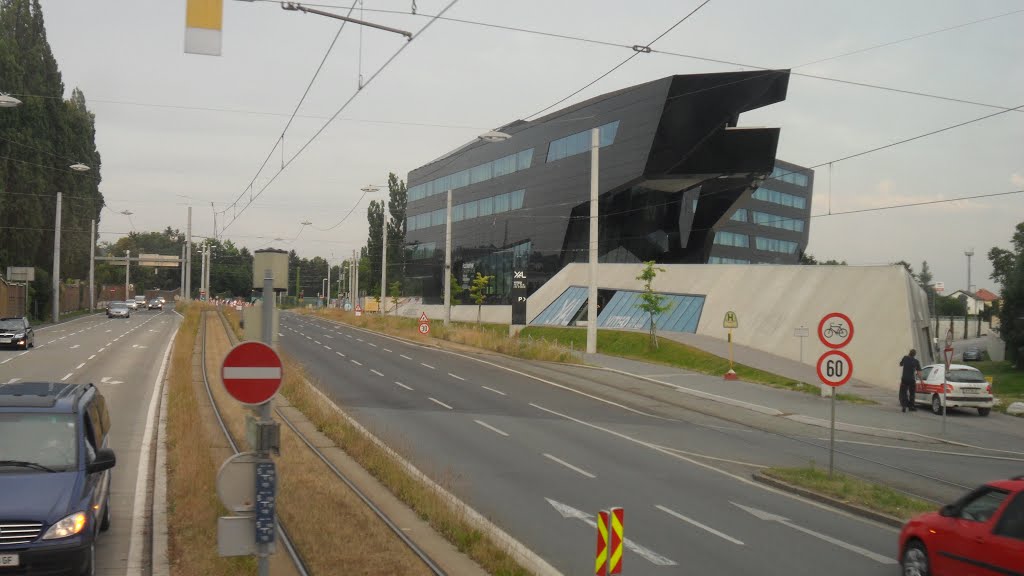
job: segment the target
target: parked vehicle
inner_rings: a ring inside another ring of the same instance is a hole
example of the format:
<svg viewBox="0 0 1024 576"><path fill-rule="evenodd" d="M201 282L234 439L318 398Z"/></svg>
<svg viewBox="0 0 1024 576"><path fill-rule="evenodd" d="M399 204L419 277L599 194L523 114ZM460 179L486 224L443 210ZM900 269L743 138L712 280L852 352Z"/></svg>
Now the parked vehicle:
<svg viewBox="0 0 1024 576"><path fill-rule="evenodd" d="M7 318L0 318L0 346L7 346L20 347L26 350L30 348L34 347L34 332L27 318L21 317L9 317Z"/></svg>
<svg viewBox="0 0 1024 576"><path fill-rule="evenodd" d="M943 398L943 386L945 386L945 404L947 408L959 407L976 408L980 416L988 416L994 404L991 386L979 369L970 366L959 364L951 364L948 374L943 364L934 364L923 367L922 378L917 384L916 389L915 403L929 405L935 414L942 414Z"/></svg>
<svg viewBox="0 0 1024 576"><path fill-rule="evenodd" d="M130 318L130 307L128 303L122 302L112 302L107 311L107 318Z"/></svg>
<svg viewBox="0 0 1024 576"><path fill-rule="evenodd" d="M982 353L978 347L973 346L968 348L963 352L962 357L962 362L973 361L982 361Z"/></svg>
<svg viewBox="0 0 1024 576"><path fill-rule="evenodd" d="M110 470L116 463L115 453L107 447L110 421L105 400L96 386L55 382L20 382L0 385L0 574L92 575L95 571L95 548L98 535L110 527Z"/></svg>
<svg viewBox="0 0 1024 576"><path fill-rule="evenodd" d="M1006 575L1024 573L1024 476L1018 476L1013 479L986 484L967 494L955 503L943 507L938 511L920 515L910 520L902 529L899 539L899 555L904 574L913 576Z"/></svg>

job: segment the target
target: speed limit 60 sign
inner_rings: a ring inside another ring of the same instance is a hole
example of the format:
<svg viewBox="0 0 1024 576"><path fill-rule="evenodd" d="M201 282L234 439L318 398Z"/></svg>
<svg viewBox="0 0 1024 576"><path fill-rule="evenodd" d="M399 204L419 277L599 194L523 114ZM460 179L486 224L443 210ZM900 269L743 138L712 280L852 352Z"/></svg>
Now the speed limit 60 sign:
<svg viewBox="0 0 1024 576"><path fill-rule="evenodd" d="M821 355L817 363L817 373L821 382L829 386L836 387L842 386L849 381L852 376L853 370L853 364L851 358L843 352L838 350L830 350Z"/></svg>

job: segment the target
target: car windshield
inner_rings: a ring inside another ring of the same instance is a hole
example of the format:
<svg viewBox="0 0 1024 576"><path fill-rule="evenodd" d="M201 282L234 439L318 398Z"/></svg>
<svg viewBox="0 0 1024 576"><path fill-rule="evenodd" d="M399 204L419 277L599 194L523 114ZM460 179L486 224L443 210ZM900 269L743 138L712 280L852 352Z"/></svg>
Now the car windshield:
<svg viewBox="0 0 1024 576"><path fill-rule="evenodd" d="M14 413L1 413L0 418L0 461L20 461L40 465L57 471L73 469L77 466L76 432L73 415L66 414ZM28 469L20 466L0 465L0 474L16 471L24 472Z"/></svg>
<svg viewBox="0 0 1024 576"><path fill-rule="evenodd" d="M0 320L0 330L12 330L21 329L23 326L21 319L9 319L7 320Z"/></svg>
<svg viewBox="0 0 1024 576"><path fill-rule="evenodd" d="M111 308L128 308L127 304L119 302L111 304Z"/></svg>
<svg viewBox="0 0 1024 576"><path fill-rule="evenodd" d="M980 371L972 369L951 369L947 375L946 380L947 382L958 383L986 383L986 380Z"/></svg>

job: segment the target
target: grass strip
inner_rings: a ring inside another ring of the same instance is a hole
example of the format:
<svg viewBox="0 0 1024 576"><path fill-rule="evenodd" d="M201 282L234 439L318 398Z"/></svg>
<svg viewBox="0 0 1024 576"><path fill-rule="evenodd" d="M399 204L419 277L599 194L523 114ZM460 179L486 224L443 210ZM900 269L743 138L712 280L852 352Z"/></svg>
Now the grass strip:
<svg viewBox="0 0 1024 576"><path fill-rule="evenodd" d="M852 504L901 519L906 520L918 514L937 510L935 504L909 496L883 485L863 480L837 472L830 478L826 470L811 466L790 468L777 467L761 470L762 474L802 488Z"/></svg>
<svg viewBox="0 0 1024 576"><path fill-rule="evenodd" d="M1016 369L1010 361L983 361L981 362L972 362L971 365L981 370L984 375L992 377L993 381L993 393L1000 402L995 408L1000 411L1005 413L1010 404L1014 402L1024 402L1024 371Z"/></svg>
<svg viewBox="0 0 1024 576"><path fill-rule="evenodd" d="M168 507L169 556L172 576L204 576L214 574L228 576L256 574L256 563L252 557L221 558L217 551L217 517L227 514L216 494L216 475L219 467L211 455L209 439L205 435L201 414L192 383L192 360L199 324L199 307L179 304L176 309L185 316L175 339L168 381L167 431Z"/></svg>
<svg viewBox="0 0 1024 576"><path fill-rule="evenodd" d="M599 353L667 365L706 374L720 376L729 370L729 360L666 338L659 339L659 349L650 349L648 334L603 329L598 331L597 349ZM820 387L740 364L735 364L733 368L743 381L820 396ZM574 328L544 327L527 327L521 336L550 341L577 349L586 345L586 330ZM872 400L852 394L838 393L836 399L856 404L876 404Z"/></svg>

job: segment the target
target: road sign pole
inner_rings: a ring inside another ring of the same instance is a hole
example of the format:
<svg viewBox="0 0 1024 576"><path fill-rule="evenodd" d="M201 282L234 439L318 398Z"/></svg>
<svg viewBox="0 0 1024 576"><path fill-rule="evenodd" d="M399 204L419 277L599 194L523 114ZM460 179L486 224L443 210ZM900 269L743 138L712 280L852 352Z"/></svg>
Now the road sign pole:
<svg viewBox="0 0 1024 576"><path fill-rule="evenodd" d="M834 454L835 432L836 395L835 390L833 390L831 396L830 405L831 403L830 430L829 461L829 478L832 478L834 469Z"/></svg>
<svg viewBox="0 0 1024 576"><path fill-rule="evenodd" d="M730 328L728 337L729 351L729 355L730 371L732 371L734 367L734 363L732 335L732 331Z"/></svg>
<svg viewBox="0 0 1024 576"><path fill-rule="evenodd" d="M95 308L95 271L94 267L95 261L95 219L91 220L90 233L90 253L89 276L89 296L90 302L89 309L91 313Z"/></svg>
<svg viewBox="0 0 1024 576"><path fill-rule="evenodd" d="M263 313L261 337L263 343L269 346L273 346L273 322L274 304L272 296L274 290L273 285L273 270L267 267L264 274L263 297ZM258 576L269 576L269 544L261 542L258 546ZM267 401L259 406L259 417L262 422L272 422L271 402ZM261 446L257 454L259 463L272 462L267 451ZM259 482L257 477L253 482Z"/></svg>

